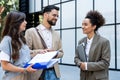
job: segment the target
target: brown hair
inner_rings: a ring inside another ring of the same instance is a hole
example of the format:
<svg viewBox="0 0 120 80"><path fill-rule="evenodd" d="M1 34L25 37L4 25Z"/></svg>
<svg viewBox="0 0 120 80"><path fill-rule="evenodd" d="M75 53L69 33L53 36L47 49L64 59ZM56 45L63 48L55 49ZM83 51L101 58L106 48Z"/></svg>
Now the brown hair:
<svg viewBox="0 0 120 80"><path fill-rule="evenodd" d="M19 57L19 50L20 50L22 45L21 40L25 45L26 43L26 42L22 32L20 33L18 33L19 31L20 26L23 21L24 21L26 17L24 13L15 11L11 12L6 16L6 17L3 30L2 31L2 38L7 35L11 37L12 41L11 40L12 48L12 52L11 56L12 54L12 59L15 60L17 60Z"/></svg>

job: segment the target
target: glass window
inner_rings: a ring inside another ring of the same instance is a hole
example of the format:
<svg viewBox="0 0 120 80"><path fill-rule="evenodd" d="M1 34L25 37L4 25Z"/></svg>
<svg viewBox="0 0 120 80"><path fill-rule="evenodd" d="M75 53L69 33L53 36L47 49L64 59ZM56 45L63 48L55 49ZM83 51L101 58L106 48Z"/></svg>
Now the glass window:
<svg viewBox="0 0 120 80"><path fill-rule="evenodd" d="M120 0L116 0L117 6L116 4L117 8L117 23L120 23L120 6L119 2L120 4Z"/></svg>
<svg viewBox="0 0 120 80"><path fill-rule="evenodd" d="M53 4L60 3L60 0L49 0L49 4L52 5Z"/></svg>
<svg viewBox="0 0 120 80"><path fill-rule="evenodd" d="M95 10L97 10L102 13L106 20L106 24L114 23L114 0L95 0ZM108 5L106 4L104 3L108 3Z"/></svg>
<svg viewBox="0 0 120 80"><path fill-rule="evenodd" d="M70 1L72 2L63 3L62 6L62 28L68 28L75 27L75 1Z"/></svg>
<svg viewBox="0 0 120 80"><path fill-rule="evenodd" d="M41 11L41 4L40 6L41 2L40 0L30 0L29 3L30 7L29 5L30 9L29 7L29 13L31 13Z"/></svg>
<svg viewBox="0 0 120 80"><path fill-rule="evenodd" d="M53 29L60 29L60 18L58 18L58 19L55 26L53 26Z"/></svg>
<svg viewBox="0 0 120 80"><path fill-rule="evenodd" d="M74 64L75 48L75 30L73 29L71 30L62 30L62 46L63 44L64 55L62 59L62 63L73 64Z"/></svg>
<svg viewBox="0 0 120 80"><path fill-rule="evenodd" d="M66 1L70 1L68 0L61 0L62 2Z"/></svg>
<svg viewBox="0 0 120 80"><path fill-rule="evenodd" d="M120 69L120 25L118 25L117 28L117 68Z"/></svg>
<svg viewBox="0 0 120 80"><path fill-rule="evenodd" d="M41 11L41 4L40 6L41 2L40 0L35 0L35 12Z"/></svg>
<svg viewBox="0 0 120 80"><path fill-rule="evenodd" d="M93 1L91 0L78 0L77 3L77 27L80 27L84 18L89 10L92 10L93 6Z"/></svg>
<svg viewBox="0 0 120 80"><path fill-rule="evenodd" d="M56 29L60 29L60 9L59 10L59 16L55 26L52 28ZM56 6L60 8L60 7L60 5L54 5Z"/></svg>
<svg viewBox="0 0 120 80"><path fill-rule="evenodd" d="M87 35L83 34L82 28L78 28L80 29L77 29L77 46L79 41L80 40Z"/></svg>
<svg viewBox="0 0 120 80"><path fill-rule="evenodd" d="M101 27L98 31L100 35L106 38L110 41L111 53L111 57L110 68L115 68L115 36L114 31L115 33L114 25L112 26L105 26Z"/></svg>
<svg viewBox="0 0 120 80"><path fill-rule="evenodd" d="M47 6L48 4L48 0L43 0L43 7Z"/></svg>
<svg viewBox="0 0 120 80"><path fill-rule="evenodd" d="M29 13L31 13L35 12L34 5L35 5L34 0L29 0Z"/></svg>

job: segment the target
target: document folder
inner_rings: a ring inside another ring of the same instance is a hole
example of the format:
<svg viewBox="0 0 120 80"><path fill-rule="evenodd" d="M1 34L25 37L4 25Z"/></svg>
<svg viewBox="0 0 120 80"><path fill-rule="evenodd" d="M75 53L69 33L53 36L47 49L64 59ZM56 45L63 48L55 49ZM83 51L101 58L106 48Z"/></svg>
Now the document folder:
<svg viewBox="0 0 120 80"><path fill-rule="evenodd" d="M81 44L79 45L78 45L77 49L78 51L80 60L84 62L87 62L87 59L85 51L84 46L85 45Z"/></svg>
<svg viewBox="0 0 120 80"><path fill-rule="evenodd" d="M38 54L34 57L31 59L33 60L31 60L27 63L25 64L24 68L25 68L31 64L33 64L32 68L37 69L43 69L51 67L58 61L60 60L58 59L52 59L53 57L57 55L58 51L51 51L53 52L49 52L42 54Z"/></svg>

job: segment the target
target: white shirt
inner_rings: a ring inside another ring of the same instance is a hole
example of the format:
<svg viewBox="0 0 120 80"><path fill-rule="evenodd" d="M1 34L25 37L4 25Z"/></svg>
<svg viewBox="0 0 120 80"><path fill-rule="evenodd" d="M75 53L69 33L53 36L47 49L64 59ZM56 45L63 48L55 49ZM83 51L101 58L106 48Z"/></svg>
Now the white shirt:
<svg viewBox="0 0 120 80"><path fill-rule="evenodd" d="M90 39L87 38L87 42L85 50L86 52L87 57L87 61L89 60L89 53L90 49L93 39L94 36ZM86 62L85 63L85 70L88 70L87 66L87 62Z"/></svg>
<svg viewBox="0 0 120 80"><path fill-rule="evenodd" d="M93 37L90 39L87 38L87 42L85 50L86 52L87 58L87 62L89 59L89 54L90 48L92 43Z"/></svg>
<svg viewBox="0 0 120 80"><path fill-rule="evenodd" d="M47 29L46 27L41 24L40 27L40 28L42 32L43 38L49 50L50 49L52 48L52 36L51 29Z"/></svg>

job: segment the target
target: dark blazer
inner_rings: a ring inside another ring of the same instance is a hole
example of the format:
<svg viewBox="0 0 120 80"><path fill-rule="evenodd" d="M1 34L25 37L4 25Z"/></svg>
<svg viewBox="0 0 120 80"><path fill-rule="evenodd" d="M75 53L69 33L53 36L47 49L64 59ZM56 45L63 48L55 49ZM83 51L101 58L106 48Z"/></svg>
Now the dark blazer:
<svg viewBox="0 0 120 80"><path fill-rule="evenodd" d="M89 60L87 62L87 66L88 70L85 71L81 70L80 74L80 78L82 79L79 80L109 80L108 70L110 63L110 55L111 53L110 48L110 44L108 40L104 38L97 34L95 34L90 48L89 55ZM74 61L79 68L80 64L81 61L79 56L80 56L77 49L76 50ZM83 39L79 41L79 44L84 43L86 47L87 39L87 37L83 38Z"/></svg>
<svg viewBox="0 0 120 80"><path fill-rule="evenodd" d="M31 55L34 57L40 50L44 49L43 44L42 46L41 40L38 34L39 33L37 33L35 28L29 28L31 29L27 29L25 33L25 37L28 45L31 50ZM59 51L59 52L57 56L57 58L62 58L64 53L63 52L61 41L60 37L58 33L56 31L52 30L52 49L57 51L58 49ZM55 72L57 77L59 78L60 77L60 73L58 64L57 62L54 66ZM34 76L32 75L34 77L36 77L32 79L35 80L39 80L37 78L40 76L43 70L41 69L40 71L36 72L36 75L34 72ZM42 36L40 26L39 24L36 28L38 29L38 31L41 35L43 38L43 34Z"/></svg>

